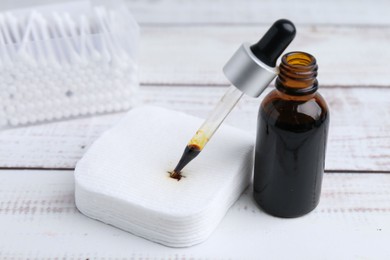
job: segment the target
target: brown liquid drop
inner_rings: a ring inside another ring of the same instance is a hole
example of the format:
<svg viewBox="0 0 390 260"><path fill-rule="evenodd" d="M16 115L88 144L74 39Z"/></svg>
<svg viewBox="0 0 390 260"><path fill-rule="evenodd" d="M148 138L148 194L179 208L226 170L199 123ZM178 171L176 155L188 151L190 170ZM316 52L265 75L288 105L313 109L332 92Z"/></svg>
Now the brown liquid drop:
<svg viewBox="0 0 390 260"><path fill-rule="evenodd" d="M178 172L172 171L168 171L170 178L177 179L175 180L180 181L182 177L185 177L183 176L182 176L180 172L176 173Z"/></svg>

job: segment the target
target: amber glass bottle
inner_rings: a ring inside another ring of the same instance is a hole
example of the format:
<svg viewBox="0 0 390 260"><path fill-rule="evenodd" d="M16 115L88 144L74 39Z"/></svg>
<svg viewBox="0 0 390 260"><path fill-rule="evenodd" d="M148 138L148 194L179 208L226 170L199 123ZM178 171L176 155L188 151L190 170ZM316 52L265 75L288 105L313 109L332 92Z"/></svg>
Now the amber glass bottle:
<svg viewBox="0 0 390 260"><path fill-rule="evenodd" d="M324 166L329 120L329 112L325 101L318 91L317 71L318 67L315 59L312 55L301 52L292 52L283 56L279 67L280 71L275 83L276 89L270 92L261 103L258 120L254 174L254 199L262 209L270 214L281 217L296 217L306 214L315 208L319 202Z"/></svg>

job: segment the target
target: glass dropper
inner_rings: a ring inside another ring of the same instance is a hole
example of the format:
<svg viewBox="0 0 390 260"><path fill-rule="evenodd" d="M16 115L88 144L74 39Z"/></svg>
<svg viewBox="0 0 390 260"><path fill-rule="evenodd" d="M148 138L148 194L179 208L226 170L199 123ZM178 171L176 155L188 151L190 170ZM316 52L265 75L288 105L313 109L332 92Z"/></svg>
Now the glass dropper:
<svg viewBox="0 0 390 260"><path fill-rule="evenodd" d="M296 32L294 24L286 19L282 19L275 22L261 39L257 43L250 46L248 43L244 43L235 53L224 67L223 70L226 77L232 84L205 121L188 143L180 160L174 170L170 173L170 177L180 180L182 169L200 153L222 123L244 94L257 98L277 75L276 61L281 54L294 38Z"/></svg>
<svg viewBox="0 0 390 260"><path fill-rule="evenodd" d="M230 86L228 90L220 100L216 106L212 111L208 117L196 132L189 142L181 159L171 174L172 178L180 179L181 175L180 174L181 170L193 159L200 153L222 123L238 102L244 94L240 90L233 86Z"/></svg>

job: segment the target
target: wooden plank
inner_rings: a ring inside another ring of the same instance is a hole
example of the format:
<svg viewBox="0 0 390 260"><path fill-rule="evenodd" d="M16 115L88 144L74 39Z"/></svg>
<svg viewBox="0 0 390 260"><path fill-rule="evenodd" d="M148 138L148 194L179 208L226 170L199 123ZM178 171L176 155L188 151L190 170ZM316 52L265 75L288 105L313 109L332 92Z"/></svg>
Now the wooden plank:
<svg viewBox="0 0 390 260"><path fill-rule="evenodd" d="M140 79L143 84L190 84L215 85L228 84L222 72L222 68L243 41L254 42L263 34L275 19L267 19L263 25L255 26L176 26L170 27L152 26L142 27L142 32L140 46ZM387 62L390 58L390 54L387 50L390 42L390 26L354 26L350 27L340 26L317 26L310 23L306 25L297 25L298 35L288 50L300 50L312 53L317 58L320 67L319 76L320 83L324 86L329 85L372 85L389 86L390 78L390 72ZM200 7L201 12L207 13L207 6L205 0L196 5L194 2L161 0L153 4L142 1L131 3L140 7L140 17L144 17L143 12L150 13L158 10L159 6L183 6L195 10ZM333 8L332 4L327 2L304 1L300 4L287 2L287 6L291 4L305 8L312 6L325 9L317 14L325 15L327 8ZM383 21L390 18L387 14L390 1L383 2L370 5L365 12L371 12L373 8L377 8L386 13L386 19L379 19L380 15L376 14L374 18ZM170 17L180 17L175 12L175 8L168 8L164 11L160 10L158 14L165 14ZM338 5L351 4L350 11L359 8L361 2L356 3L348 1L338 1ZM257 12L256 3L246 4L236 1L235 5L244 7ZM227 10L233 10L234 5L223 4ZM358 15L359 21L364 21L364 15ZM274 1L267 1L265 5L274 5ZM305 17L302 12L298 12L300 17ZM327 19L331 20L332 16L327 15ZM208 13L206 17L215 17ZM212 7L216 2L209 2ZM218 0L217 5L223 5ZM293 13L291 7L288 12ZM261 14L255 17L263 17Z"/></svg>
<svg viewBox="0 0 390 260"><path fill-rule="evenodd" d="M332 171L390 171L390 137L389 133L390 125L390 88L327 88L319 90L328 101L331 113L331 124L327 152L326 169ZM107 115L15 129L0 131L0 167L15 167L72 168L88 147L100 134L121 118L122 114ZM173 87L152 86L140 88L140 104L162 106L205 118L224 92L227 87ZM251 132L254 136L256 129L257 109L265 93L258 99L244 97L226 120L226 123Z"/></svg>
<svg viewBox="0 0 390 260"><path fill-rule="evenodd" d="M142 84L173 84L219 85L228 83L222 71L224 65L237 49L242 42L256 42L266 31L269 25L265 26L219 27L204 27L200 26L188 27L145 27L141 29L140 58L140 79ZM299 26L297 30L297 36L287 51L299 50L311 53L317 58L319 66L319 81L322 87L351 85L358 86L390 86L390 70L388 64L390 57L390 52L386 51L390 43L390 27L367 27Z"/></svg>
<svg viewBox="0 0 390 260"><path fill-rule="evenodd" d="M298 24L331 24L338 25L342 24L359 25L390 25L390 19L388 12L390 5L389 1L381 0L373 2L368 0L358 1L349 0L339 1L335 0L323 1L299 0L301 1L284 1L248 0L244 1L236 0L221 1L193 0L188 1L174 0L161 0L149 1L127 0L128 6L138 21L142 24L224 24L228 25L235 24L262 24L282 18L287 18L292 20Z"/></svg>
<svg viewBox="0 0 390 260"><path fill-rule="evenodd" d="M0 258L5 259L61 259L65 258L78 259L256 259L260 256L266 259L367 259L388 259L390 255L388 244L390 237L390 206L389 202L390 175L380 174L325 174L320 205L313 212L303 217L294 219L284 219L268 216L253 203L251 187L246 191L229 211L216 230L206 242L190 248L176 249L170 248L139 238L128 233L89 218L79 213L74 204L74 186L72 171L0 171L0 229L2 233L0 240Z"/></svg>
<svg viewBox="0 0 390 260"><path fill-rule="evenodd" d="M204 0L155 0L151 1L125 0L125 1L137 20L141 25L158 24L200 24L204 25L215 24L224 25L247 24L267 24L271 21L281 18L287 18L292 20L298 24L329 24L338 25L342 24L355 25L390 25L390 19L388 12L390 5L389 1L383 0L378 0L374 2L367 0L357 1L349 0L339 1L335 0L321 1L301 0L292 2L279 0L280 1L252 0L241 1L239 0L210 1ZM0 10L33 6L37 4L49 4L59 2L62 0L13 0L13 1L0 1Z"/></svg>

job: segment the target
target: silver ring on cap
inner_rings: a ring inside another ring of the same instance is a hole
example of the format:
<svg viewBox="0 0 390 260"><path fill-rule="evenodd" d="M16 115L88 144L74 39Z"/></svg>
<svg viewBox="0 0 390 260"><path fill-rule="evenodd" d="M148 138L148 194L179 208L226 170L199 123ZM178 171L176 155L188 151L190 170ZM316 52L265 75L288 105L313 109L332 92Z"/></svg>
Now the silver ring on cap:
<svg viewBox="0 0 390 260"><path fill-rule="evenodd" d="M223 71L226 77L230 82L233 85L244 93L250 96L254 97L258 97L277 75L277 67L271 67L265 64L254 55L250 49L250 43L243 43L226 64L223 68Z"/></svg>

